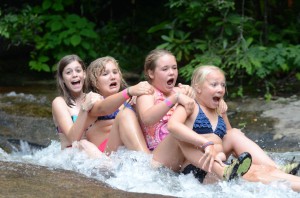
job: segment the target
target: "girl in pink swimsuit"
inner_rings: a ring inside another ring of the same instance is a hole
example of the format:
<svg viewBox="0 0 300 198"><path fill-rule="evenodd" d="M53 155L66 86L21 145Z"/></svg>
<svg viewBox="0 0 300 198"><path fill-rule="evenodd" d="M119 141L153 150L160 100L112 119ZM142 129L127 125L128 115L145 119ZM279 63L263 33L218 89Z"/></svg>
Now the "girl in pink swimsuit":
<svg viewBox="0 0 300 198"><path fill-rule="evenodd" d="M251 164L251 158L250 154L246 153L241 154L238 159L234 161L231 165L227 165L215 162L214 158L207 148L212 145L203 142L198 148L185 143L184 141L178 141L177 138L170 134L167 129L167 124L174 110L176 104L182 105L185 109L188 115L192 113L194 108L194 99L187 96L185 90L175 86L178 75L177 64L175 57L169 51L163 50L152 50L145 59L144 72L148 81L155 89L155 93L151 95L143 95L138 97L137 100L136 108L141 126L145 135L149 149L153 150L153 160L175 171L179 171L189 162L200 168L204 169L209 172L214 172L219 179L229 180L248 171ZM208 158L213 160L206 160L207 156L211 156Z"/></svg>
<svg viewBox="0 0 300 198"><path fill-rule="evenodd" d="M167 125L168 121L172 114L175 109L176 105L170 108L170 109L159 121L153 125L147 126L142 123L141 124L144 134L146 138L147 145L148 147L151 151L155 149L158 145L168 134ZM159 90L155 89L154 98L154 104L159 104L157 103L162 102L166 99L165 98L161 92Z"/></svg>

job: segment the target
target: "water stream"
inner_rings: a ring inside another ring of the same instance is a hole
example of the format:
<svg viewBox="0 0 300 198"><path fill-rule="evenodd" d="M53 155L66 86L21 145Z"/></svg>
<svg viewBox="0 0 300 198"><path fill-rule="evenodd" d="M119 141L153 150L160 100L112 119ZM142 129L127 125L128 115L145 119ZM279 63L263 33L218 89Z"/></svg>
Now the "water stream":
<svg viewBox="0 0 300 198"><path fill-rule="evenodd" d="M78 190L71 187L79 182L75 178L84 178L103 183L111 188L133 193L148 193L153 195L161 195L179 197L268 197L272 198L281 197L300 197L300 194L293 191L289 188L288 184L283 181L275 182L269 185L247 182L241 179L230 182L221 182L210 185L202 185L191 175L180 175L164 168L156 169L152 168L150 164L151 156L140 152L129 151L124 148L120 148L117 152L108 157L104 155L99 159L91 159L85 153L73 148L61 151L59 142L55 133L51 115L51 102L55 95L55 87L51 84L44 84L42 87L36 87L26 86L22 88L18 87L10 87L0 88L0 135L2 148L0 148L0 173L4 168L9 169L9 164L26 164L34 168L20 168L19 173L35 176L37 169L51 171L43 177L51 177L52 183L43 186L46 190L48 185L65 184L66 195L74 195ZM295 156L296 160L300 161L300 151L294 152L270 152L269 154L279 165ZM65 173L67 170L73 179L67 181L73 183L67 185L65 179ZM28 186L21 186L14 191L23 193ZM3 174L2 179L9 177ZM134 194L129 194L128 197L133 197ZM3 185L0 190L3 191ZM62 172L54 170L62 170ZM25 177L24 182L27 181Z"/></svg>

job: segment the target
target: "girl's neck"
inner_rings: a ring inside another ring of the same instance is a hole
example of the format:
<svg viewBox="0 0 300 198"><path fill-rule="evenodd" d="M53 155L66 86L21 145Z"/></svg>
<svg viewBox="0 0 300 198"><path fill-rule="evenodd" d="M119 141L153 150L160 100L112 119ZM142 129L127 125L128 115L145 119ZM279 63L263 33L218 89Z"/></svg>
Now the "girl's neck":
<svg viewBox="0 0 300 198"><path fill-rule="evenodd" d="M197 103L199 104L202 110L208 113L216 113L217 111L217 109L207 107L205 104L206 103L204 103L200 100L197 98L196 99Z"/></svg>
<svg viewBox="0 0 300 198"><path fill-rule="evenodd" d="M164 92L159 89L155 87L153 88L155 89L159 92L163 94L164 97L170 97L168 96L173 95L171 94L175 91L173 90L168 92Z"/></svg>
<svg viewBox="0 0 300 198"><path fill-rule="evenodd" d="M78 93L73 95L75 104L81 104L83 101L85 97L85 93L81 92L82 93Z"/></svg>

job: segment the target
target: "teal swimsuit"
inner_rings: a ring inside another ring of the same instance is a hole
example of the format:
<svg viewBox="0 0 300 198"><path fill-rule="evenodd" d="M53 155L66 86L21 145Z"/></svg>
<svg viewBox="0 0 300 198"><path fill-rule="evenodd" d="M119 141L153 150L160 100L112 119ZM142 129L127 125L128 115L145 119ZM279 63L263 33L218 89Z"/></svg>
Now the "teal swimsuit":
<svg viewBox="0 0 300 198"><path fill-rule="evenodd" d="M76 120L78 116L76 115L72 115L71 118L73 122L73 124ZM58 126L56 128L57 133L62 133L62 132Z"/></svg>

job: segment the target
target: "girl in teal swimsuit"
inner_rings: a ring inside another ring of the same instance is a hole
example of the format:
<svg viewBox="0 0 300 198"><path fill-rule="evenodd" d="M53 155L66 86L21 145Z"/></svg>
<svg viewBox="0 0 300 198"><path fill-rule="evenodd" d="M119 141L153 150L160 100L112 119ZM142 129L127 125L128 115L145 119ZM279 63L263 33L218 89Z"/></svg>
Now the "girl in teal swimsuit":
<svg viewBox="0 0 300 198"><path fill-rule="evenodd" d="M93 157L97 157L100 153L96 146L85 139L84 128L85 128L84 123L87 117L88 112L96 101L100 98L98 94L91 93L85 94L86 90L86 85L85 81L86 75L84 62L76 55L67 55L60 60L58 64L57 73L57 85L60 95L53 100L52 105L52 110L53 120L56 125L61 144L61 150L69 147L76 146L86 151L89 156ZM77 144L73 144L76 142Z"/></svg>

